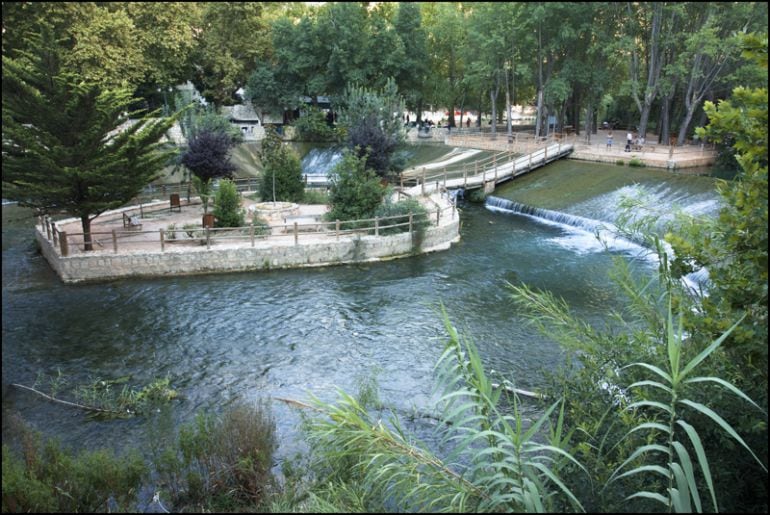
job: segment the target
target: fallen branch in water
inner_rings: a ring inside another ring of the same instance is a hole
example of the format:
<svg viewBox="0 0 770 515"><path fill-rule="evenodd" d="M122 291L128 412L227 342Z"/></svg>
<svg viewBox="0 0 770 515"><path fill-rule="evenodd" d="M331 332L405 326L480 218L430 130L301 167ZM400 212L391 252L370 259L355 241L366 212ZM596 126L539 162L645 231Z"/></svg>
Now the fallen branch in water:
<svg viewBox="0 0 770 515"><path fill-rule="evenodd" d="M56 398L30 387L14 383L13 386L30 391L43 397L53 402L89 411L109 414L117 416L125 416L132 413L127 411L127 413L84 405Z"/></svg>

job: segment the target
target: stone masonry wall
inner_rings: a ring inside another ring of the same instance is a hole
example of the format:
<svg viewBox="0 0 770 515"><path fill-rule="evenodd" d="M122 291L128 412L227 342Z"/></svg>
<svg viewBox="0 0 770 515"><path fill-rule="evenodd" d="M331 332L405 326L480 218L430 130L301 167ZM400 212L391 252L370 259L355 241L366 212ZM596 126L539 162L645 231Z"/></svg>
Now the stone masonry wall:
<svg viewBox="0 0 770 515"><path fill-rule="evenodd" d="M407 257L415 253L409 233L385 236L340 237L338 241L332 237L327 241L301 241L297 244L273 241L261 242L252 247L193 248L171 247L164 251L138 251L116 254L102 253L91 255L60 256L37 226L36 237L44 256L64 282L71 283L129 277L194 274L244 271L321 266ZM423 243L417 252L422 253L448 249L453 242L459 241L459 213L453 220L443 222L439 227L427 227Z"/></svg>

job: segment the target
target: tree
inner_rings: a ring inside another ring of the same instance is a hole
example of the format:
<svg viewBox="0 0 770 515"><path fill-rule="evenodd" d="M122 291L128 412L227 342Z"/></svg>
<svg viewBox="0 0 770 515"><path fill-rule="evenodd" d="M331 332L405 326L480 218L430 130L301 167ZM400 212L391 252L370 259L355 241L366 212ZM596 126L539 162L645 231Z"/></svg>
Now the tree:
<svg viewBox="0 0 770 515"><path fill-rule="evenodd" d="M424 91L428 71L429 59L427 51L427 36L421 24L420 4L413 2L399 2L396 17L394 24L395 30L402 42L403 48L403 58L401 71L396 78L400 91L404 94L407 107L416 111L417 119L421 119Z"/></svg>
<svg viewBox="0 0 770 515"><path fill-rule="evenodd" d="M363 87L349 86L341 103L343 107L340 122L346 131L346 146L360 157L367 156L367 163L379 176L385 177L391 170L391 158L397 146L403 142L404 136L402 114L404 110L403 101L398 93L394 79L389 79L382 90L371 90Z"/></svg>
<svg viewBox="0 0 770 515"><path fill-rule="evenodd" d="M90 224L100 213L123 205L135 196L158 175L160 170L169 160L173 150L158 142L174 122L173 118L152 118L152 113L138 120L139 111L131 110L135 102L128 89L111 89L85 80L80 76L64 70L62 54L49 28L40 35L30 37L30 46L35 52L26 52L17 57L3 57L2 100L3 134L3 195L44 212L62 210L81 219L85 250L92 250Z"/></svg>
<svg viewBox="0 0 770 515"><path fill-rule="evenodd" d="M280 201L299 202L304 197L304 185L300 159L292 149L284 144L274 129L268 129L259 154L263 167L260 186L260 195L263 200L270 199L274 202Z"/></svg>
<svg viewBox="0 0 770 515"><path fill-rule="evenodd" d="M236 90L245 84L255 62L269 55L270 32L263 16L264 7L262 3L213 2L206 3L203 15L203 26L198 38L198 45L191 55L192 64L196 71L193 81L207 99L217 105L230 104L234 103Z"/></svg>
<svg viewBox="0 0 770 515"><path fill-rule="evenodd" d="M211 181L216 178L231 178L235 167L230 161L230 152L234 144L232 137L226 133L208 130L204 130L192 136L189 142L188 147L182 155L181 163L193 173L193 184L201 197L204 208L204 214L207 214L208 202L210 197Z"/></svg>

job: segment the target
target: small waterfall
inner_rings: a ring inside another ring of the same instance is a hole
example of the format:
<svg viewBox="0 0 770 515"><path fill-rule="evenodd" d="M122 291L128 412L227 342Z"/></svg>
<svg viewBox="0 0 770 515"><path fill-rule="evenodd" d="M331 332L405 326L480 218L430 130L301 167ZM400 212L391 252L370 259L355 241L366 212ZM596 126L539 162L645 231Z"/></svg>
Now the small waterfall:
<svg viewBox="0 0 770 515"><path fill-rule="evenodd" d="M338 147L328 147L326 148L314 148L309 151L301 161L301 167L303 175L314 176L321 176L325 177L334 167L342 157L342 149Z"/></svg>
<svg viewBox="0 0 770 515"><path fill-rule="evenodd" d="M583 217L531 206L489 195L486 199L485 206L490 210L524 215L545 221L553 222L558 225L574 227L589 232L593 232L606 226L601 223L601 222Z"/></svg>
<svg viewBox="0 0 770 515"><path fill-rule="evenodd" d="M651 250L646 248L642 244L620 236L618 228L612 223L546 209L538 208L490 195L486 198L485 207L491 211L521 215L531 218L539 222L560 227L573 234L558 237L551 240L578 253L595 252L609 249L624 252L636 257L644 259L654 265L658 265L658 258ZM706 294L709 283L709 274L707 269L703 268L684 276L681 280L693 294ZM673 250L666 242L662 242L665 251L669 256L673 256ZM582 234L575 237L576 231ZM714 206L709 204L709 210Z"/></svg>

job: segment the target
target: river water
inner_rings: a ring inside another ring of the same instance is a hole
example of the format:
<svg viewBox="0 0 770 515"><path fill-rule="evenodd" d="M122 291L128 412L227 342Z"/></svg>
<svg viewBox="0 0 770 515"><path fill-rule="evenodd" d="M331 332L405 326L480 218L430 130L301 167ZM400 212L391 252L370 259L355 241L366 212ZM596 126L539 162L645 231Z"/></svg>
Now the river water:
<svg viewBox="0 0 770 515"><path fill-rule="evenodd" d="M462 204L461 241L447 251L381 263L266 272L119 280L83 285L63 285L34 246L29 212L15 206L3 206L2 363L4 437L9 415L17 414L33 427L74 447L145 447L150 436L144 419L93 421L82 412L48 402L9 384L33 385L38 374L53 376L60 372L72 385L129 375L137 388L165 375L184 398L172 404L175 423L190 421L200 409L219 409L238 400L277 397L305 400L309 392L331 401L338 387L354 393L359 378L376 373L382 399L401 409L429 409L435 366L446 338L438 307L443 304L453 324L476 342L488 371L497 379L504 376L528 391L544 385L543 370L552 370L565 360L560 348L525 325L512 304L506 282L527 284L565 299L575 314L601 324L610 308L619 306L622 298L606 274L613 255L624 255L640 270L655 270L632 243L615 242L607 252L577 220L612 223L617 215L617 200L624 194L643 192L660 207L676 204L692 212L715 213L718 205L712 178L563 160L498 188L488 205ZM278 456L287 456L297 447L298 414L280 402L271 402L281 444ZM562 219L512 213L513 202L567 215Z"/></svg>

